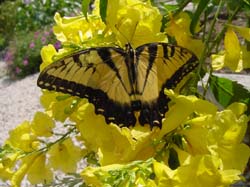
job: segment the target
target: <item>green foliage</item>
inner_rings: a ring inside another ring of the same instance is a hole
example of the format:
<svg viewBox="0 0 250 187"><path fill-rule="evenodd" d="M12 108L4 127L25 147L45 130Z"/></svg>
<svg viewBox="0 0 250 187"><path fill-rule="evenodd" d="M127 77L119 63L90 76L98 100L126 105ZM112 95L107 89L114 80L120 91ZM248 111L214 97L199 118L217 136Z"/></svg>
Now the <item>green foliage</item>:
<svg viewBox="0 0 250 187"><path fill-rule="evenodd" d="M236 82L229 79L225 78L218 77L213 75L213 76L210 77L210 82L209 80L210 87L214 95L217 100L223 107L227 107L228 106L234 102L242 102L249 106L250 106L250 92L246 89L240 84ZM247 113L250 114L250 108L248 107L248 109Z"/></svg>
<svg viewBox="0 0 250 187"><path fill-rule="evenodd" d="M171 148L169 151L169 156L168 163L170 168L174 170L175 169L177 169L180 165L178 157L178 154L175 149Z"/></svg>
<svg viewBox="0 0 250 187"><path fill-rule="evenodd" d="M25 76L39 71L39 67L41 63L40 51L42 47L43 46L47 44L51 43L56 45L56 49L60 47L60 43L56 43L56 40L54 35L53 34L51 29L45 29L35 32L18 32L11 43L5 56L5 61L7 62L8 66L8 71L9 75L13 78L20 78Z"/></svg>
<svg viewBox="0 0 250 187"><path fill-rule="evenodd" d="M153 168L153 159L150 158L144 162L142 161L134 161L126 165L124 168L120 169L115 169L108 171L102 176L101 175L99 176L104 184L115 187L130 186L132 186L136 184L137 177L146 180L153 178L154 176L152 166Z"/></svg>
<svg viewBox="0 0 250 187"><path fill-rule="evenodd" d="M89 9L90 1L92 0L82 0L82 12L86 19L87 20L88 20L87 15Z"/></svg>
<svg viewBox="0 0 250 187"><path fill-rule="evenodd" d="M104 23L106 23L106 19L107 5L108 1L107 0L104 0L100 1L100 12L101 18Z"/></svg>
<svg viewBox="0 0 250 187"><path fill-rule="evenodd" d="M193 18L190 25L190 30L193 35L195 33L195 29L200 20L200 17L202 13L203 13L207 6L209 2L209 0L204 0L202 1L198 4L198 5L196 10L193 16Z"/></svg>
<svg viewBox="0 0 250 187"><path fill-rule="evenodd" d="M17 21L16 30L20 31L20 30L24 31L33 30L41 29L40 28L53 23L53 17L56 12L59 12L61 15L66 16L74 15L78 13L81 9L81 1L79 0L74 1L70 0L59 0L55 1L51 0L40 1L32 0L27 0L23 2L25 3L21 3L19 7L18 7L16 19Z"/></svg>
<svg viewBox="0 0 250 187"><path fill-rule="evenodd" d="M50 0L39 1L33 0L27 0L23 1L19 0L16 1L5 1L1 3L0 10L0 50L5 48L8 44L9 46L5 54L4 60L7 61L9 67L8 71L11 77L22 77L39 71L39 66L41 62L40 51L42 46L51 43L55 43L55 38L51 32L52 31L46 31L45 27L52 24L54 21L53 16L57 12L64 16L71 16L79 13L81 9L81 0L74 1L70 0L60 0L56 1Z"/></svg>
<svg viewBox="0 0 250 187"><path fill-rule="evenodd" d="M8 41L12 38L13 35L15 30L14 30L16 22L16 19L15 19L17 11L16 11L19 4L19 2L17 1L11 2L13 1L4 1L4 2L0 4L0 51L8 45Z"/></svg>

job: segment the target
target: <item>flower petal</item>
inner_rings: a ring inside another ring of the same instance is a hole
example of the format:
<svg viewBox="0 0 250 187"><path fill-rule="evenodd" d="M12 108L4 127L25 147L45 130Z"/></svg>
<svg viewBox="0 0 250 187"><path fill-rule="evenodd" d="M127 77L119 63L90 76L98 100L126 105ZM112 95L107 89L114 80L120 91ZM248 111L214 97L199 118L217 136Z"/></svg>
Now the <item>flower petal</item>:
<svg viewBox="0 0 250 187"><path fill-rule="evenodd" d="M51 117L50 118L47 114L40 112L36 112L36 113L33 120L31 124L31 127L34 132L37 136L43 136L48 137L52 135L52 130L55 126L54 122Z"/></svg>
<svg viewBox="0 0 250 187"><path fill-rule="evenodd" d="M229 67L232 70L237 70L240 59L241 50L239 41L237 36L233 30L229 28L225 34L224 42L225 50L225 61L224 59L225 66Z"/></svg>

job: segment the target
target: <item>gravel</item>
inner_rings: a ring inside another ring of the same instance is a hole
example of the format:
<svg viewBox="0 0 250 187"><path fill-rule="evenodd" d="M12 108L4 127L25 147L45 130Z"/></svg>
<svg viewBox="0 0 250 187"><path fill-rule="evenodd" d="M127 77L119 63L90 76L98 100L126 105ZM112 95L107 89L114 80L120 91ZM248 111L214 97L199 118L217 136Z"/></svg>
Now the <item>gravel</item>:
<svg viewBox="0 0 250 187"><path fill-rule="evenodd" d="M8 136L8 131L14 128L25 120L32 120L35 112L39 110L40 112L42 109L39 100L41 93L40 88L36 86L36 81L39 74L35 74L27 77L21 80L14 81L9 79L5 76L0 79L0 129L1 127L0 134L0 145L2 145Z"/></svg>

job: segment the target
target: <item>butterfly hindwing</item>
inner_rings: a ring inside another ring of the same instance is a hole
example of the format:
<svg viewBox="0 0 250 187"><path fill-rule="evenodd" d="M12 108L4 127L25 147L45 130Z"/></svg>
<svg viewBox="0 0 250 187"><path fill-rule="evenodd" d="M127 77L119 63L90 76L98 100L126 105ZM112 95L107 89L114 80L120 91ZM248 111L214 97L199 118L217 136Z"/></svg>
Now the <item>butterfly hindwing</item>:
<svg viewBox="0 0 250 187"><path fill-rule="evenodd" d="M138 92L142 94L140 98L143 106L140 115L139 120L141 124L149 123L151 126L157 125L161 126L161 121L168 109L168 105L167 105L170 100L164 93L164 88L172 89L176 88L176 87L186 75L195 69L198 65L197 58L193 53L184 48L163 43L150 43L138 47L136 50L138 74Z"/></svg>

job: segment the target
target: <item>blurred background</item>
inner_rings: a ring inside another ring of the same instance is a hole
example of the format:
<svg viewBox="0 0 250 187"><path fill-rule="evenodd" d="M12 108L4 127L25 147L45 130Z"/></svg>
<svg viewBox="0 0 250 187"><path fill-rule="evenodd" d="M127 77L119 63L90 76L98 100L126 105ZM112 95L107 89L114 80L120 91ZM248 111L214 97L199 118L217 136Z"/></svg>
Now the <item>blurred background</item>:
<svg viewBox="0 0 250 187"><path fill-rule="evenodd" d="M39 71L39 66L41 62L40 51L43 46L52 43L57 49L60 47L60 43L56 41L52 31L52 26L54 22L54 16L57 11L63 16L72 16L80 13L82 0L0 0L0 71L0 77L6 75L6 73L12 78L21 78Z"/></svg>
<svg viewBox="0 0 250 187"><path fill-rule="evenodd" d="M31 74L38 72L41 62L40 51L42 47L48 44L53 44L57 50L61 47L60 42L56 40L52 30L54 23L54 16L57 11L63 16L72 16L77 15L82 11L81 8L82 0L0 0L0 78L7 75L11 79L23 78ZM40 90L36 85L36 74L33 78L24 80L22 84L18 81L17 84L7 85L1 85L0 102L0 127L2 128L2 132L7 136L7 132L13 127L25 119L32 119L33 113L40 107L39 102L39 96ZM235 78L236 81L241 81L246 80L246 86L249 90L249 76L243 75ZM245 172L245 176L250 184L250 161ZM250 127L244 140L249 146L250 142ZM227 74L226 77L234 78L234 75ZM1 135L3 141L6 137ZM13 107L13 102L16 106ZM19 121L13 121L17 119Z"/></svg>

